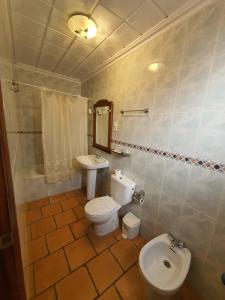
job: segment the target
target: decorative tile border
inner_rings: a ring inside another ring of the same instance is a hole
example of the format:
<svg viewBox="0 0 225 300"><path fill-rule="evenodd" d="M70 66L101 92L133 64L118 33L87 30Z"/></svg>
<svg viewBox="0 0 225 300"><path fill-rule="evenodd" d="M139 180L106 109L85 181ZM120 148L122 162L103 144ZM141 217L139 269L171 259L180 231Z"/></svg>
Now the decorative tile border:
<svg viewBox="0 0 225 300"><path fill-rule="evenodd" d="M7 133L12 134L42 134L42 131L7 131Z"/></svg>
<svg viewBox="0 0 225 300"><path fill-rule="evenodd" d="M188 156L172 153L165 151L145 146L137 145L134 144L112 139L112 143L113 143L131 148L142 151L150 153L164 157L175 160L184 162L185 163L192 164L190 165L201 167L210 170L218 172L225 174L225 164L223 164L211 161L202 160L193 158Z"/></svg>

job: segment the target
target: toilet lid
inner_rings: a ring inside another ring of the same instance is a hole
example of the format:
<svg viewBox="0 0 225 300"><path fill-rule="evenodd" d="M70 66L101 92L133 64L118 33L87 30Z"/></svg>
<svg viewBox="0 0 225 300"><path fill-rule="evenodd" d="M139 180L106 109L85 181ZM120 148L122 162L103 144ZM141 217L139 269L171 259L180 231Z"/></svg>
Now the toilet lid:
<svg viewBox="0 0 225 300"><path fill-rule="evenodd" d="M106 214L110 212L115 209L118 205L111 197L107 196L103 196L103 197L96 198L91 200L85 205L85 209L88 214L96 216L97 215L101 215Z"/></svg>

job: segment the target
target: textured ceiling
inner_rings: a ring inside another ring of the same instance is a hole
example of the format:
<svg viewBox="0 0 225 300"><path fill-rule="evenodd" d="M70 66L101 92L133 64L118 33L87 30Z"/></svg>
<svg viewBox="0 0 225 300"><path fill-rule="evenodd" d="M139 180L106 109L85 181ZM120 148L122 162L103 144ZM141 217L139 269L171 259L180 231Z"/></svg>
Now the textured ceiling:
<svg viewBox="0 0 225 300"><path fill-rule="evenodd" d="M21 63L37 67L64 75L80 79L84 79L96 70L99 65L103 63L123 48L139 38L149 30L163 21L166 17L171 15L191 0L86 0L10 0L11 4L11 11L13 27L13 33L15 45L16 63ZM91 16L96 23L98 28L98 33L95 38L88 40L78 38L71 33L67 27L67 20L70 15L80 12Z"/></svg>

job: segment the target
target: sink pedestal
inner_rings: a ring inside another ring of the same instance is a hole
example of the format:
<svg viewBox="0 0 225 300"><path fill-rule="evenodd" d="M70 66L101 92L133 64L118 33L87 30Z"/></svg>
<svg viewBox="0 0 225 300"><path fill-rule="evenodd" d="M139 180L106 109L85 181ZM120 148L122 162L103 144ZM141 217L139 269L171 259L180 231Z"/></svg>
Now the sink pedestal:
<svg viewBox="0 0 225 300"><path fill-rule="evenodd" d="M95 169L88 169L87 172L87 200L91 200L91 199L95 198L96 182L96 178L97 170Z"/></svg>
<svg viewBox="0 0 225 300"><path fill-rule="evenodd" d="M101 156L99 157L95 155L85 155L81 156L77 156L76 159L84 169L87 169L87 200L91 200L91 199L95 198L96 180L97 169L107 168L109 165L109 161L102 157Z"/></svg>

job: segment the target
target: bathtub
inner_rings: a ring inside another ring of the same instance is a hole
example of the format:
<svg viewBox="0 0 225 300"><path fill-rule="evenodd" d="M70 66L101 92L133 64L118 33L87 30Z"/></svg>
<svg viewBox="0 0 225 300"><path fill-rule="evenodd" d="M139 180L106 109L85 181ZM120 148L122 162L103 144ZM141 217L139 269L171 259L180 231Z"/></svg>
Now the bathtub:
<svg viewBox="0 0 225 300"><path fill-rule="evenodd" d="M54 195L70 191L76 189L80 189L82 185L82 174L80 170L76 172L71 180L55 183L46 183L45 179L44 170L44 165L35 165L28 168L21 168L16 171L15 184L15 188L17 195L18 193L21 195L18 195L22 202L28 202L43 198Z"/></svg>
<svg viewBox="0 0 225 300"><path fill-rule="evenodd" d="M36 166L32 166L29 168L22 168L17 171L16 175L21 177L22 178L34 178L42 176L44 176L44 165L36 165L38 166L34 165Z"/></svg>

